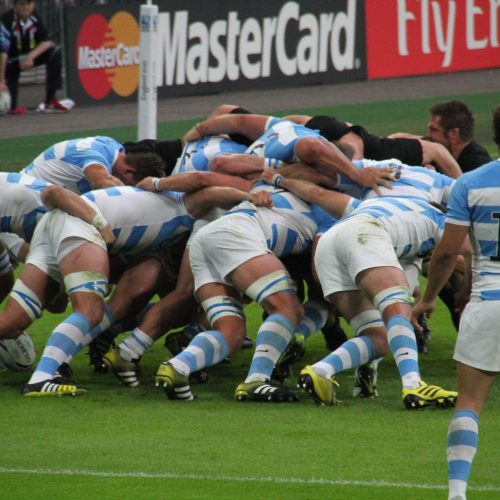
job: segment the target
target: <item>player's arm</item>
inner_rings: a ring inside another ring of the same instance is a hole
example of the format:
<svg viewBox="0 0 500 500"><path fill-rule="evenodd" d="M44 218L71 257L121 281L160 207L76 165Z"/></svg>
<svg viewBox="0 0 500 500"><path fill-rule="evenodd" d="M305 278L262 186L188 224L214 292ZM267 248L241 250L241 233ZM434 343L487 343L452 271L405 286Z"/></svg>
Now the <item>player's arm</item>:
<svg viewBox="0 0 500 500"><path fill-rule="evenodd" d="M441 144L425 140L419 140L422 146L423 160L424 165L433 162L437 167L440 172L456 179L462 175L462 171L456 160L453 157L446 147Z"/></svg>
<svg viewBox="0 0 500 500"><path fill-rule="evenodd" d="M342 217L353 201L353 198L342 193L331 191L305 180L292 179L285 177L271 169L265 169L260 178L268 183L287 190L294 194L305 201L316 204L332 215L338 218Z"/></svg>
<svg viewBox="0 0 500 500"><path fill-rule="evenodd" d="M436 299L439 293L450 277L455 267L459 254L470 254L470 245L468 239L468 226L446 223L442 237L434 249L429 266L427 281L424 293L418 303L413 307L412 316L414 325L417 325L416 317L423 313L430 317L435 308Z"/></svg>
<svg viewBox="0 0 500 500"><path fill-rule="evenodd" d="M392 186L386 181L393 179L393 170L384 168L369 168L359 169L332 143L322 139L313 137L308 137L297 142L295 150L295 154L300 161L318 168L323 174L332 176L335 180L338 174L344 175L361 186L370 187L380 194L378 190L378 184L392 190Z"/></svg>
<svg viewBox="0 0 500 500"><path fill-rule="evenodd" d="M305 125L310 119L311 121L312 116L306 115L289 115L284 117L284 119L288 120L301 125Z"/></svg>
<svg viewBox="0 0 500 500"><path fill-rule="evenodd" d="M87 166L86 166L83 172L86 178L93 189L102 189L110 187L123 186L124 184L116 177L109 173L107 169L102 165L98 163L93 163Z"/></svg>
<svg viewBox="0 0 500 500"><path fill-rule="evenodd" d="M334 178L330 175L326 175L314 168L303 163L295 163L293 164L285 165L279 168L275 173L279 173L284 176L291 179L302 179L327 188L336 188L338 181L338 177Z"/></svg>
<svg viewBox="0 0 500 500"><path fill-rule="evenodd" d="M185 196L184 201L187 210L193 217L198 218L204 216L209 210L215 206L223 208L229 208L243 201L249 201L258 206L271 207L273 204L271 194L266 191L261 191L250 193L231 187L217 186L219 187L208 187L200 190L194 193L190 193Z"/></svg>
<svg viewBox="0 0 500 500"><path fill-rule="evenodd" d="M172 191L190 193L204 188L218 186L226 186L236 188L245 191L249 191L253 186L253 182L236 176L221 174L213 172L188 172L171 176L161 178L147 177L138 183L137 187L153 192Z"/></svg>
<svg viewBox="0 0 500 500"><path fill-rule="evenodd" d="M421 136L414 134L403 132L397 132L387 136L387 138L392 139L398 139L402 138L405 139L422 139L422 136Z"/></svg>
<svg viewBox="0 0 500 500"><path fill-rule="evenodd" d="M115 237L109 224L99 211L97 211L80 197L71 191L59 186L51 185L44 189L41 194L42 203L50 210L58 208L71 215L79 218L85 222L94 226L101 234L105 242L108 244L115 242Z"/></svg>
<svg viewBox="0 0 500 500"><path fill-rule="evenodd" d="M261 136L265 130L269 116L252 114L228 114L218 116L199 123L192 128L183 138L187 141L197 140L202 137L223 134L242 134L252 140L254 140Z"/></svg>
<svg viewBox="0 0 500 500"><path fill-rule="evenodd" d="M266 159L261 157L245 154L223 154L212 158L209 163L209 169L213 172L231 175L244 176L252 175L261 172L266 165ZM276 163L280 163L277 160Z"/></svg>

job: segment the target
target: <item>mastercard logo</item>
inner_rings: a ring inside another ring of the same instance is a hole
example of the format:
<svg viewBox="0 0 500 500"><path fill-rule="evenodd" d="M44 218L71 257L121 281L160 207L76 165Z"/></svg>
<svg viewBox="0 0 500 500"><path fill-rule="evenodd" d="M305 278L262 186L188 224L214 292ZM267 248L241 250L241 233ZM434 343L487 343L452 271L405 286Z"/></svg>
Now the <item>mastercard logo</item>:
<svg viewBox="0 0 500 500"><path fill-rule="evenodd" d="M87 17L81 26L77 39L76 53L79 79L84 89L89 96L97 100L104 99L112 91L122 97L130 96L137 89L139 73L140 53L140 33L137 21L130 13L121 11L115 14L109 21L103 16L99 14L93 14Z"/></svg>

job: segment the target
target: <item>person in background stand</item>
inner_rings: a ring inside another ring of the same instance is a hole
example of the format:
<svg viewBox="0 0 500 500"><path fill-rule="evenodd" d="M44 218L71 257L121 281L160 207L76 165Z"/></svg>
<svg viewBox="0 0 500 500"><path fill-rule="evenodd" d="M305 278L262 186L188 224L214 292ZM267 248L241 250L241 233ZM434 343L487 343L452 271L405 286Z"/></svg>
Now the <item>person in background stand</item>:
<svg viewBox="0 0 500 500"><path fill-rule="evenodd" d="M0 92L8 90L5 80L5 74L7 62L7 55L9 46L8 41L8 33L6 29L0 21Z"/></svg>
<svg viewBox="0 0 500 500"><path fill-rule="evenodd" d="M35 8L35 2L31 0L15 0L14 7L3 15L1 19L4 29L5 40L3 40L4 50L9 55L5 69L0 63L0 85L3 80L6 84L11 96L11 107L10 114L19 115L27 113L27 108L18 106L18 94L19 80L21 72L40 65L46 65L47 70L46 81L46 92L45 101L39 105L38 111L49 113L69 111L72 106L68 103L61 102L55 97L57 90L62 89L62 48L49 39L49 35L45 26Z"/></svg>

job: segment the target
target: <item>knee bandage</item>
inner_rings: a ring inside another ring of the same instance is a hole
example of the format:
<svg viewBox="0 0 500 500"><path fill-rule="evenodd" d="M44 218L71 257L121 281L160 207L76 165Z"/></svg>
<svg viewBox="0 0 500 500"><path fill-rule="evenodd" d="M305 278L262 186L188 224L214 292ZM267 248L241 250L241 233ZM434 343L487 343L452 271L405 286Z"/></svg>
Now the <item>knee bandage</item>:
<svg viewBox="0 0 500 500"><path fill-rule="evenodd" d="M279 270L266 275L260 278L250 285L245 292L246 295L260 305L271 295L282 292L296 292L297 288L295 283L285 271Z"/></svg>
<svg viewBox="0 0 500 500"><path fill-rule="evenodd" d="M216 296L202 302L202 306L205 312L210 325L213 327L214 323L221 318L227 316L235 316L245 321L245 315L243 310L243 306L240 300L229 296Z"/></svg>
<svg viewBox="0 0 500 500"><path fill-rule="evenodd" d="M64 278L64 282L68 295L72 293L79 292L94 293L104 298L107 293L108 287L108 279L102 272L82 271L68 274Z"/></svg>
<svg viewBox="0 0 500 500"><path fill-rule="evenodd" d="M401 286L397 286L388 288L377 294L374 298L374 304L378 310L382 314L386 307L396 303L405 303L410 305L414 305L414 300L410 291L407 287Z"/></svg>
<svg viewBox="0 0 500 500"><path fill-rule="evenodd" d="M373 309L371 310L364 311L353 317L349 323L351 327L355 332L356 336L358 336L365 330L372 328L383 327L384 323L382 319L381 314L377 309Z"/></svg>
<svg viewBox="0 0 500 500"><path fill-rule="evenodd" d="M10 297L17 302L28 315L32 321L42 316L42 308L41 301L31 289L25 285L19 278L15 283L11 292Z"/></svg>
<svg viewBox="0 0 500 500"><path fill-rule="evenodd" d="M1 252L0 253L0 276L4 275L10 272L12 269L8 252L5 250Z"/></svg>

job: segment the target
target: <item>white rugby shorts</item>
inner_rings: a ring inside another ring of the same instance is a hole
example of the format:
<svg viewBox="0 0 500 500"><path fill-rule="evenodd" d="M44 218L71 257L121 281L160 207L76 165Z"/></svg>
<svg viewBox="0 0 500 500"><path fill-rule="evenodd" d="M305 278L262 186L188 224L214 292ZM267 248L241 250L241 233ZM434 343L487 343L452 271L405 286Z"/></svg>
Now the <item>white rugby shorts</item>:
<svg viewBox="0 0 500 500"><path fill-rule="evenodd" d="M376 219L365 215L359 215L338 223L320 237L315 255L315 266L325 297L337 292L353 290L357 290L355 279L358 274L367 269L378 267L395 267L403 271L394 251L393 244L387 231Z"/></svg>
<svg viewBox="0 0 500 500"><path fill-rule="evenodd" d="M84 222L80 219L69 215L61 210L57 209L44 215L37 225L31 243L30 251L27 259L27 263L33 264L54 279L60 282L61 278L59 270L59 262L68 254L86 242L90 242L95 244L106 250L106 245L98 230L91 225Z"/></svg>
<svg viewBox="0 0 500 500"><path fill-rule="evenodd" d="M454 359L466 365L482 370L493 372L500 372L500 330L497 325L500 319L500 301L496 300L471 300L466 306L461 316L458 335L454 353Z"/></svg>
<svg viewBox="0 0 500 500"><path fill-rule="evenodd" d="M258 222L245 214L236 213L222 217L200 229L192 241L190 247L190 261L195 283L195 291L205 284L212 283L220 283L231 284L224 278L238 267L253 258L270 253L264 233Z"/></svg>

